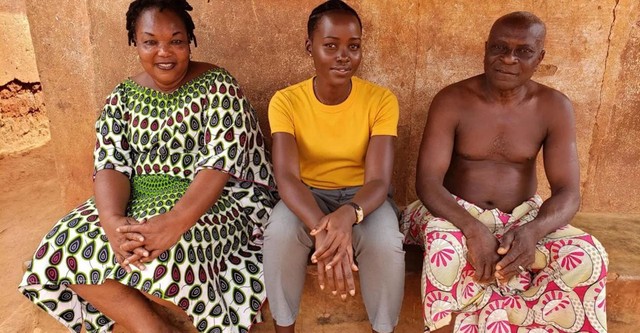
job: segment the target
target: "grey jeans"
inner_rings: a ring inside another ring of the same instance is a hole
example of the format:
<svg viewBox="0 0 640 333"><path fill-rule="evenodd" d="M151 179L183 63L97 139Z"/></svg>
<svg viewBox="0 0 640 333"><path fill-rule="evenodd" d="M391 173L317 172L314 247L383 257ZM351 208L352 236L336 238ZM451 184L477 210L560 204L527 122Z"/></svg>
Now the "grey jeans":
<svg viewBox="0 0 640 333"><path fill-rule="evenodd" d="M399 231L398 221L395 205L390 197L378 208L366 216L362 223L353 227L352 233L354 253L359 269L361 291L369 319L373 329L379 332L392 332L397 324L404 292L404 282L405 272L404 265L403 236ZM309 254L315 243L310 231L298 217L281 200L275 207L266 225L263 251L264 257L264 272L267 295L271 312L276 323L281 326L288 326L294 323L299 310L300 301L304 283ZM327 190L310 188L321 210L326 213L332 212L345 203L350 201L360 187L351 187L337 190Z"/></svg>

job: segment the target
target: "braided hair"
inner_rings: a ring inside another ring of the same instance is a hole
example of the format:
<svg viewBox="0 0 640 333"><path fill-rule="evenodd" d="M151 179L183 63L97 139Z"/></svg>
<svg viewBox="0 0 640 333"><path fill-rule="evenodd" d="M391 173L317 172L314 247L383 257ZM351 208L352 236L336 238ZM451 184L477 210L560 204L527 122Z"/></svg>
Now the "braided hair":
<svg viewBox="0 0 640 333"><path fill-rule="evenodd" d="M166 9L175 13L180 17L184 24L186 29L189 42L193 41L195 47L197 47L197 42L194 33L195 25L188 11L193 10L192 6L185 0L134 0L129 6L129 8L126 14L126 28L128 32L128 41L129 45L136 45L135 36L136 23L141 13L150 8L157 8L160 12Z"/></svg>
<svg viewBox="0 0 640 333"><path fill-rule="evenodd" d="M340 0L329 0L319 5L313 9L309 17L307 26L308 34L308 38L311 38L315 29L316 29L318 22L322 17L330 12L341 12L346 13L352 15L356 18L362 30L362 23L357 13L354 9L344 2Z"/></svg>

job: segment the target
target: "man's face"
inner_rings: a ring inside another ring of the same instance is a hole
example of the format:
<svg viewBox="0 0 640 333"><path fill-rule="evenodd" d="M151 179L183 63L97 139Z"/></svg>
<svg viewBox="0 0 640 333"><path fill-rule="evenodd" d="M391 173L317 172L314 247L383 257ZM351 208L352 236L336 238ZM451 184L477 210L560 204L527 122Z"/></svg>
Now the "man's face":
<svg viewBox="0 0 640 333"><path fill-rule="evenodd" d="M485 46L484 70L489 83L496 88L503 90L508 90L516 88L524 84L531 78L537 67L544 57L543 41L542 38L544 28L540 25L534 24L528 27L507 25L499 23L493 27Z"/></svg>

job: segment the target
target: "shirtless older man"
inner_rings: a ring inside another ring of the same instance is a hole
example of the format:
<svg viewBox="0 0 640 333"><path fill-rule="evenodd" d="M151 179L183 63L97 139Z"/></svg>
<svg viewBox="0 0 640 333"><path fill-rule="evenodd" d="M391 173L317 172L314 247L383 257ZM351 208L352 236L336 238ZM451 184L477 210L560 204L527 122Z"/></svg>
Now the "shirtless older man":
<svg viewBox="0 0 640 333"><path fill-rule="evenodd" d="M420 150L417 172L416 189L420 199L406 209L402 219L408 242L424 245L426 251L423 269L423 301L426 332L449 324L452 312L457 313L454 332L519 332L602 332L606 332L605 283L608 260L602 245L593 237L569 225L579 206L579 166L577 157L573 108L567 97L556 90L530 80L544 56L545 25L537 16L526 12L514 12L499 18L492 27L485 46L484 73L448 86L437 94L431 104ZM536 157L543 147L544 166L552 191L551 197L543 203L537 194Z"/></svg>

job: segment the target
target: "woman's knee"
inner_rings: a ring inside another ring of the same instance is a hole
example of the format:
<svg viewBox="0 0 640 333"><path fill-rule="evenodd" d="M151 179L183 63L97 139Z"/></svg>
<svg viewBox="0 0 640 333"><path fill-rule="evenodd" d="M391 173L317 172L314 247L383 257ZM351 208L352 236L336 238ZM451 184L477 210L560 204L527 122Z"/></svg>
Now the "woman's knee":
<svg viewBox="0 0 640 333"><path fill-rule="evenodd" d="M363 259L376 261L382 265L389 265L398 262L404 263L403 236L397 229L395 232L382 232L374 237L367 237L365 234L360 240L356 246L356 255L358 256L358 260L363 260Z"/></svg>

